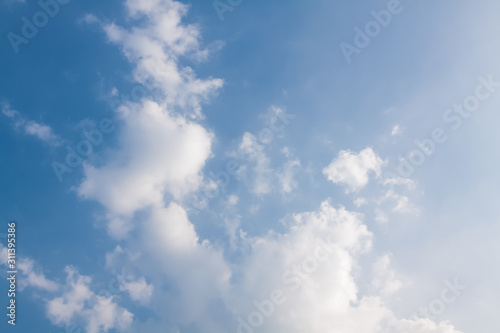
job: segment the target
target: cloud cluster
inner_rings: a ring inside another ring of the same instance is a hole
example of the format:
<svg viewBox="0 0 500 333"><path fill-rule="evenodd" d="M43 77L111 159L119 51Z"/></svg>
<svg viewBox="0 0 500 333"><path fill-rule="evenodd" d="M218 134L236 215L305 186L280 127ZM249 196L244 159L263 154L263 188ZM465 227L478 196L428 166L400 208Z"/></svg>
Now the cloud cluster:
<svg viewBox="0 0 500 333"><path fill-rule="evenodd" d="M47 302L47 313L50 320L57 325L81 325L86 327L86 333L98 333L104 331L106 332L111 329L117 329L121 331L127 328L132 322L133 316L130 312L116 304L113 297L100 296L91 291L90 286L91 278L78 273L74 267L66 267L67 279L66 283L63 287L63 292L61 296L53 298Z"/></svg>
<svg viewBox="0 0 500 333"><path fill-rule="evenodd" d="M285 126L289 124L289 119L295 118L295 115L290 115L282 108L272 105L262 117L265 121L265 127L255 135L246 131L242 137L237 150L230 155L234 156L241 164L237 171L237 177L248 185L251 193L260 196L271 193L276 189L283 194L291 193L298 185L295 176L301 167L301 161L297 158L293 157L289 147L285 147L281 150L287 159L280 168L272 166L272 161L268 156L269 144L273 141L274 137L282 137Z"/></svg>
<svg viewBox="0 0 500 333"><path fill-rule="evenodd" d="M108 154L101 165L84 165L85 178L78 187L79 196L100 203L106 211L109 234L121 240L122 245L107 255L107 268L111 270L127 267L133 278L120 282L120 289L136 304L149 310L148 319L134 319L132 313L119 306L117 298L97 296L91 291L89 277L80 275L72 268L67 269L68 276L63 295L48 302L48 315L55 324L62 324L72 320L86 320L88 333L113 329L135 332L177 332L184 329L208 333L217 332L295 332L438 333L459 333L448 323L435 323L427 319L398 319L383 301L399 288L399 282L390 267L389 257L385 257L376 265L370 293L360 293L360 279L370 279L370 275L360 267L360 258L371 251L373 236L358 214L324 201L318 210L293 214L285 218L283 231L254 236L247 235L236 220L232 225L231 238L232 250L239 255L234 261L221 244L201 238L183 206L183 199L205 184L203 168L210 156L213 135L199 123L202 105L223 83L218 79L199 80L191 68L181 66L181 57L204 59L208 52L200 47L199 28L180 22L187 10L186 5L171 0L127 0L128 19L138 26L125 28L112 24L105 25L104 29L110 41L116 43L134 66L134 77L140 83L148 76L153 76L163 95L126 105L129 111L122 124L118 146ZM333 182L345 186L348 191L358 191L368 184L370 172L380 177L384 162L370 147L358 153L343 150L323 172ZM253 193L266 194L272 190L269 180L272 176L270 162L254 135L245 132L238 150L248 155L255 174ZM289 159L278 178L282 192L289 192L297 186L292 173L301 163L288 155ZM271 314L260 307L279 292L280 296ZM129 234L138 225L132 238ZM231 198L232 206L238 201Z"/></svg>

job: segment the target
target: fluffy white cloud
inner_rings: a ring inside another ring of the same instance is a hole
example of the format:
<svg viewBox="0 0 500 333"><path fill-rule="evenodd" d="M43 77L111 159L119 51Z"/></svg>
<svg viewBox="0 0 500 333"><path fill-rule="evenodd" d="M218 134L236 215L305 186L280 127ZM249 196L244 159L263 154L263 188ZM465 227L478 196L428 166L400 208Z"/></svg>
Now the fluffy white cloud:
<svg viewBox="0 0 500 333"><path fill-rule="evenodd" d="M79 275L75 269L71 267L66 267L67 281L66 289L61 297L55 298L47 302L47 312L52 322L56 324L66 324L70 322L75 314L81 313L85 307L85 302L93 297L94 293L90 290L89 285L91 281L90 277Z"/></svg>
<svg viewBox="0 0 500 333"><path fill-rule="evenodd" d="M437 323L424 319L416 318L409 320L397 319L391 310L384 304L384 300L394 294L402 285L391 268L389 255L381 257L374 264L372 269L364 270L359 267L360 258L371 250L373 236L361 220L361 215L348 211L341 207L336 209L326 200L318 211L295 214L285 219L286 231L282 233L270 232L266 235L242 239L237 245L246 249L236 263L229 264L218 250L206 241L200 241L183 208L175 204L153 210L144 225L141 241L128 244L139 251L127 253L126 259L151 282L140 279L135 280L139 299L149 286L156 288L148 303L142 303L158 315L157 321L135 322L133 332L140 332L147 328L154 332L171 325L180 329L187 326L195 327L202 332L215 332L222 331L245 332L255 331L268 332L284 331L321 333L326 331L381 333L391 332L434 333L460 333L447 322ZM124 265L117 258L127 252L118 247L107 259L109 265ZM361 294L358 283L364 274L371 283L371 292ZM268 305L273 293L279 293L280 302ZM267 316L255 314L259 307L271 313Z"/></svg>
<svg viewBox="0 0 500 333"><path fill-rule="evenodd" d="M146 99L143 103L131 105L131 110L124 123L120 138L120 148L109 156L109 162L101 167L96 167L86 164L84 168L85 179L79 187L78 192L82 197L99 201L106 207L109 213L127 216L140 209L153 205L162 205L164 193L169 193L178 200L191 191L195 190L202 184L203 178L200 172L211 152L212 135L200 125L189 121L183 117L171 114L164 106Z"/></svg>
<svg viewBox="0 0 500 333"><path fill-rule="evenodd" d="M360 257L370 251L373 237L359 215L342 208L335 208L326 200L318 211L294 214L286 219L281 233L271 231L263 236L244 236L238 216L226 225L234 253L224 253L221 245L201 238L181 203L186 195L204 185L202 170L211 153L212 134L196 122L187 120L192 115L201 116L200 105L223 84L217 79L199 80L190 67L181 67L179 57L204 58L207 53L200 46L197 26L180 23L188 8L181 3L168 0L127 0L130 22L139 22L138 26L127 29L110 24L104 27L110 41L119 45L127 57L135 65L134 78L143 84L151 76L162 92L162 96L127 105L129 111L124 120L119 146L102 166L85 165L85 179L77 190L81 196L100 202L105 208L111 222L107 230L124 244L106 257L108 269L127 267L134 278L120 284L120 288L152 313L146 321L132 321L132 314L116 305L113 298L96 298L89 288L89 279L72 273L68 280L69 287L64 295L49 302L49 315L55 323L66 322L86 308L102 311L102 315L92 317L87 328L89 332L114 328L122 329L130 324L132 332L175 332L187 328L205 333L237 331L239 317L253 331L248 322L256 309L254 301L262 303L276 290L281 290L284 301L274 306L272 315L262 317L261 332L346 332L383 333L392 332L431 333L459 333L448 323L437 324L427 320L400 320L384 305L383 296L396 290L388 261L377 265L378 279L371 293L362 295L358 286ZM358 154L345 150L323 171L330 181L347 186L348 190L356 191L367 185L371 171L378 177L385 162L368 148ZM245 133L239 146L239 154L246 155L250 163L239 170L240 176L253 171L252 191L257 194L270 193L273 177L268 157L254 135ZM292 190L294 182L290 172L283 172L281 183L283 191ZM121 229L129 229L132 215L139 227L133 237L127 237L128 232L120 233ZM297 167L298 162L291 160L289 168Z"/></svg>
<svg viewBox="0 0 500 333"><path fill-rule="evenodd" d="M121 332L128 328L132 322L133 316L130 312L116 304L113 297L108 297L96 295L90 288L91 278L87 276L80 275L73 267L66 267L67 279L62 295L47 301L47 315L54 325L79 325L84 326L87 333L91 333L106 332L112 329L116 329Z"/></svg>
<svg viewBox="0 0 500 333"><path fill-rule="evenodd" d="M179 65L179 57L184 56L199 59L205 59L209 52L201 48L199 38L199 29L196 25L185 24L181 22L187 11L188 6L176 1L166 0L145 1L137 0L128 0L126 4L129 12L130 19L140 23L132 29L128 30L113 24L103 26L110 41L119 45L126 56L136 67L134 73L135 78L139 83L150 84L150 78L154 79L154 84L162 90L168 108L180 107L186 113L189 109L197 116L201 116L201 103L207 101L223 84L223 80L211 78L205 80L197 78L192 68Z"/></svg>
<svg viewBox="0 0 500 333"><path fill-rule="evenodd" d="M93 314L88 322L86 329L87 333L95 333L106 332L112 329L116 329L121 332L126 330L129 327L133 320L133 315L128 311L120 307L114 302L112 297L97 296L93 307L91 311Z"/></svg>
<svg viewBox="0 0 500 333"><path fill-rule="evenodd" d="M107 227L108 234L113 238L119 240L124 239L128 237L130 232L133 230L134 226L129 219L120 217L112 214L108 214L107 217L108 222Z"/></svg>
<svg viewBox="0 0 500 333"><path fill-rule="evenodd" d="M208 51L201 47L198 26L181 23L188 7L182 3L168 0L153 0L145 1L127 0L126 5L132 28L124 28L111 23L102 26L110 42L117 44L134 67L134 77L137 82L154 88L159 94L136 103L124 103L119 109L124 117L119 140L119 147L107 155L107 162L99 167L87 164L84 167L85 178L78 188L79 195L87 199L97 200L107 209L108 233L116 239L126 239L134 226L132 219L134 214L143 209L162 208L166 195L180 202L188 195L206 184L201 172L207 159L211 157L212 134L199 124L187 118L194 116L201 117L201 105L222 86L223 81L219 79L198 79L191 67L181 66L181 57L199 59L208 57Z"/></svg>
<svg viewBox="0 0 500 333"><path fill-rule="evenodd" d="M340 151L337 157L330 164L330 165L323 169L323 173L328 179L334 183L344 185L347 191L358 191L367 185L369 181L369 176L370 172L374 172L378 178L381 174L382 168L386 163L369 147L358 153L356 153L346 150Z"/></svg>
<svg viewBox="0 0 500 333"><path fill-rule="evenodd" d="M140 243L131 241L130 245L143 255L133 261L137 271L143 273L155 288L151 301L150 306L161 318L169 320L179 325L195 325L200 329L214 322L210 314L211 303L219 302L226 297L228 284L231 277L231 270L221 251L205 240L200 240L184 209L177 204L172 203L167 207L155 207L144 222ZM171 309L167 314L165 308Z"/></svg>
<svg viewBox="0 0 500 333"><path fill-rule="evenodd" d="M139 302L140 304L145 305L149 303L153 292L153 286L147 283L144 277L141 277L138 281L127 282L120 286L120 290L127 291L132 300Z"/></svg>
<svg viewBox="0 0 500 333"><path fill-rule="evenodd" d="M31 287L52 292L58 290L59 287L56 282L47 279L41 269L37 267L35 263L31 258L21 257L17 257L17 268L19 272L19 288L22 290L27 287ZM8 261L8 251L6 247L0 244L0 264L7 267Z"/></svg>
<svg viewBox="0 0 500 333"><path fill-rule="evenodd" d="M238 322L231 330L237 332L332 332L349 332L384 333L388 332L437 333L459 333L449 323L437 324L426 319L401 320L396 318L391 310L384 305L384 299L397 291L402 286L389 266L390 261L388 256L381 257L373 266L372 293L361 294L358 285L360 279L359 264L359 257L371 249L372 235L361 221L361 215L347 211L343 208L336 209L326 200L319 211L296 214L288 219L287 230L283 235L271 232L267 235L249 239L250 251L236 268L236 275L240 277L232 287L234 297L227 302ZM271 302L274 294L279 302Z"/></svg>

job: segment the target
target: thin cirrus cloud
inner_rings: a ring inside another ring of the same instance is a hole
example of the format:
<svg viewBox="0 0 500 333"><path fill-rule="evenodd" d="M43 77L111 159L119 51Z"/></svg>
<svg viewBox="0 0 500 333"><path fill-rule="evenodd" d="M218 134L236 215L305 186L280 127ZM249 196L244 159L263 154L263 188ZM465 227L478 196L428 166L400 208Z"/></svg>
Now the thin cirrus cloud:
<svg viewBox="0 0 500 333"><path fill-rule="evenodd" d="M61 138L54 134L52 129L50 126L38 123L34 121L25 119L20 113L20 112L12 108L9 103L3 101L1 104L2 113L14 122L14 128L22 128L26 134L33 136L46 143L52 146L60 146L63 142Z"/></svg>

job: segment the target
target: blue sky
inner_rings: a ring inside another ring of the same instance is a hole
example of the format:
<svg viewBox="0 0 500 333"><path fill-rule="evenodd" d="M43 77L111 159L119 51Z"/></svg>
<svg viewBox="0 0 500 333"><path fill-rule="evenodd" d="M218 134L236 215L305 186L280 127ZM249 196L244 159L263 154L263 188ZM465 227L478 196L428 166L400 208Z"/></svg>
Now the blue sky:
<svg viewBox="0 0 500 333"><path fill-rule="evenodd" d="M191 1L151 0L42 2L58 7L33 37L23 36L24 17L31 23L42 9L36 1L0 0L1 43L0 120L0 217L6 234L8 220L18 221L19 288L17 328L1 321L2 330L25 332L245 332L494 333L500 329L495 317L500 309L497 260L499 162L500 50L496 36L500 6L494 1L314 1ZM68 164L68 150L85 155ZM0 265L4 268L6 239L2 237ZM348 44L358 52L346 57L341 46ZM391 15L383 27L373 15ZM28 43L10 42L14 33ZM4 278L0 288L9 290ZM2 304L9 301L2 290ZM370 24L379 30L366 31Z"/></svg>

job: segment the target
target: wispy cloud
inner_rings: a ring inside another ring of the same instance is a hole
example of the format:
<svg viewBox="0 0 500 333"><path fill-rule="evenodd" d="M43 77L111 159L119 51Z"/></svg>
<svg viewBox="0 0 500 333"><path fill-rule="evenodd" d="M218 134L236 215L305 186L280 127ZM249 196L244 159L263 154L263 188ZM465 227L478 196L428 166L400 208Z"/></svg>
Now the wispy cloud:
<svg viewBox="0 0 500 333"><path fill-rule="evenodd" d="M12 108L9 103L3 101L1 104L2 113L13 121L16 128L22 128L25 133L36 137L40 140L52 146L58 146L62 144L63 140L55 134L50 126L39 123L32 120L28 120L20 114L20 112Z"/></svg>

